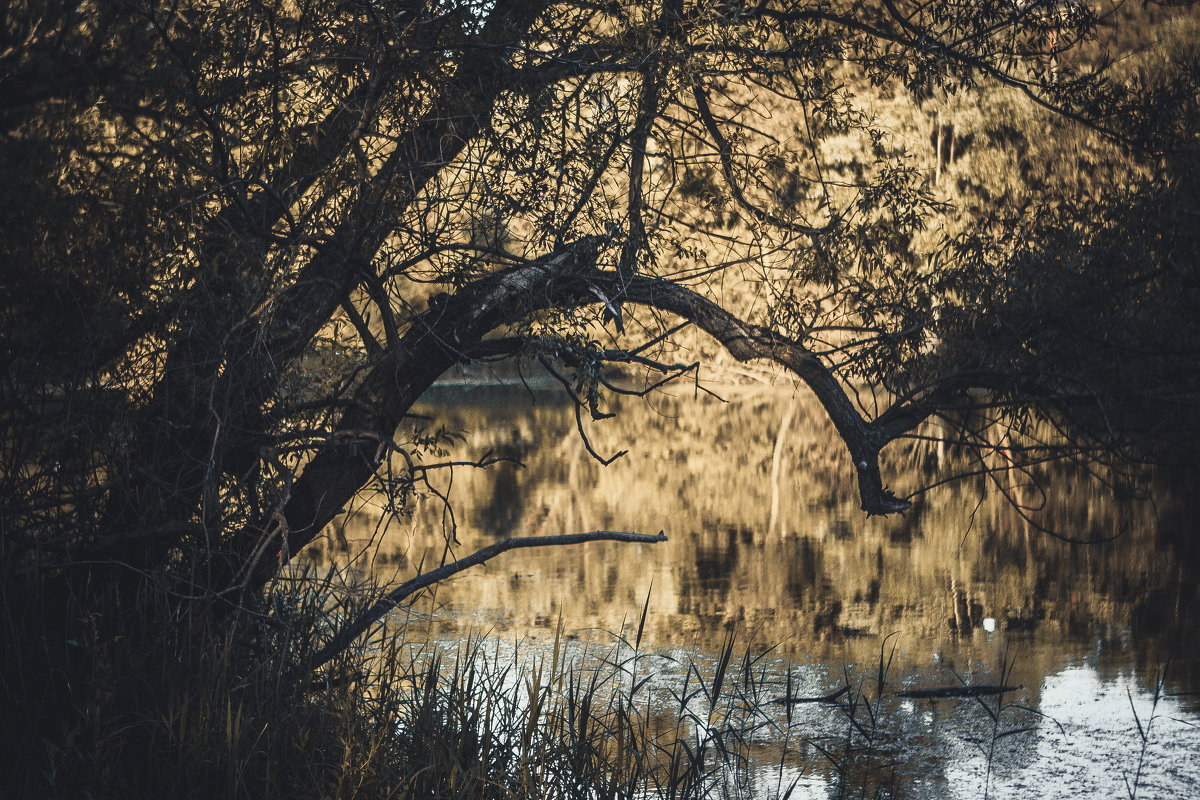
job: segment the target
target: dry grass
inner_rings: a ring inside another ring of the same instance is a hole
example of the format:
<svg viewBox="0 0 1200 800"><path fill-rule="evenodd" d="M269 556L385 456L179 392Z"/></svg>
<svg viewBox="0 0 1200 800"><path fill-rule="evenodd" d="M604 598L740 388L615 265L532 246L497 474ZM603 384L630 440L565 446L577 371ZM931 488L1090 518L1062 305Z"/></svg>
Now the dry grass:
<svg viewBox="0 0 1200 800"><path fill-rule="evenodd" d="M362 591L339 592L333 582L302 575L277 588L258 612L206 625L180 618L166 603L148 603L134 615L75 615L69 602L36 613L8 584L4 591L10 623L4 633L4 797L289 797L582 798L720 796L726 771L742 763L729 726L715 727L707 718L737 719L725 681L732 641L716 677L685 685L674 716L648 702L639 636L619 643L612 658L584 663L568 658L561 628L550 653L531 664L483 652L483 640L467 640L452 653L407 645L402 630L378 630L304 681L289 681L344 621L360 611ZM692 701L703 695L703 721Z"/></svg>

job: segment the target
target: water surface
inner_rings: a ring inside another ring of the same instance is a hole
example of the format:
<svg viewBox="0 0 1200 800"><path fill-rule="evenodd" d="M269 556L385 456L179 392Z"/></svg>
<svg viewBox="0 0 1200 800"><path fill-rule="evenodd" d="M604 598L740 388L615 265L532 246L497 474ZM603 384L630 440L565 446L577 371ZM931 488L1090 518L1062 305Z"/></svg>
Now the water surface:
<svg viewBox="0 0 1200 800"><path fill-rule="evenodd" d="M859 510L851 467L827 419L805 395L779 390L731 390L727 404L690 393L624 401L615 419L583 423L589 442L601 456L630 451L605 468L587 452L572 410L553 394L516 386L435 388L412 425L426 435L441 428L462 435L444 460L476 460L488 454L514 460L484 469L453 467L430 472L431 490L393 517L368 492L316 549L398 580L440 563L448 554L463 555L500 538L606 529L668 534L669 542L654 546L610 543L512 552L440 586L424 606L426 634L444 641L479 633L536 648L560 623L573 639L605 645L633 625L648 603L642 649L676 654L661 663L660 681L681 680L673 665L688 658L710 661L731 631L780 682L789 671L799 694L824 694L846 683L875 681L882 651L889 657L885 695L890 786L915 797L1017 797L1126 796L1141 767L1137 797L1200 796L1200 639L1193 621L1200 602L1195 482L1184 474L1161 472L1149 479L1153 503L1122 498L1080 469L1046 472L1047 500L1035 523L1070 538L1111 540L1082 546L1061 541L1015 514L999 489L1015 489L1032 505L1040 496L1015 476L962 480L918 496L912 510L899 518L868 518ZM1030 729L995 741L990 721L974 700L918 701L886 694L905 689L998 681L1003 671L1015 686L1002 730ZM921 445L889 451L884 477L901 496L970 465L970 456ZM837 794L836 782L819 752L802 749L765 770L751 796L767 796L796 780L798 797ZM805 705L795 721L816 738L841 736L846 721L826 707Z"/></svg>

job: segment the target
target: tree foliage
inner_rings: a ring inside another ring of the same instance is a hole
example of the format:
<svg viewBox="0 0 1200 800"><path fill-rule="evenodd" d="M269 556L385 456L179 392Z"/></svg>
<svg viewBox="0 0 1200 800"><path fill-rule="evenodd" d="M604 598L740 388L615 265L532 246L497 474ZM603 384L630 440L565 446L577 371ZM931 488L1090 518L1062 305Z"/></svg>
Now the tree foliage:
<svg viewBox="0 0 1200 800"><path fill-rule="evenodd" d="M371 654L345 655L351 639L437 570L372 605L355 601L321 621L328 583L309 588L301 616L263 589L366 487L400 509L452 453L453 437L407 424L412 404L452 366L508 361L549 370L576 404L581 436L614 391L639 392L695 372L697 363L766 362L816 397L852 458L864 511L902 513L914 499L890 493L879 455L899 440L938 437L971 448L983 469L1023 470L1053 457L1102 462L1179 455L1198 431L1198 24L1189 9L1019 0L507 1L503 0L17 0L0 12L0 220L0 599L6 620L0 692L6 751L29 762L3 772L21 794L136 793L136 786L242 786L243 767L269 760L264 785L353 794L356 776L325 756L338 746L405 762L410 749L375 747L400 735L389 703L339 687ZM184 773L109 765L106 753L150 763L167 748ZM315 664L329 662L324 699L296 705ZM547 543L526 538L475 554ZM401 685L385 664L386 693ZM27 760L29 736L46 745Z"/></svg>
<svg viewBox="0 0 1200 800"><path fill-rule="evenodd" d="M372 481L402 506L438 441L402 435L411 404L452 365L503 358L544 363L561 377L583 412L602 417L609 363L657 381L682 375L699 355L773 362L816 394L854 458L863 510L891 514L909 505L886 490L879 452L936 416L953 422L952 438L1021 462L1055 455L1146 455L1157 440L1177 442L1195 430L1196 364L1197 28L1187 12L1007 0L591 3L250 0L15 4L5 12L0 51L0 156L10 189L3 197L3 509L5 574L51 574L73 586L137 592L148 575L187 598L237 601L260 588ZM956 121L952 147L929 163L928 104Z"/></svg>

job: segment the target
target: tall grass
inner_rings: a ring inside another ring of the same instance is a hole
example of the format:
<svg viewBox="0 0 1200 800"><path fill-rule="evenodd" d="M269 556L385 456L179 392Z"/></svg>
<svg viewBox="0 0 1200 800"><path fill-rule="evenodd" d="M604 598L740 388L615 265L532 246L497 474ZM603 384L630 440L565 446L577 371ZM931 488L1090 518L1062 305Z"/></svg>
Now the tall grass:
<svg viewBox="0 0 1200 800"><path fill-rule="evenodd" d="M220 621L188 617L163 598L144 598L136 613L82 613L70 603L0 587L4 605L0 798L286 798L611 799L792 798L802 788L836 798L901 797L921 774L902 723L887 717L898 709L897 696L934 696L897 690L886 645L865 672L843 667L840 690L806 698L792 669L737 644L732 631L713 660L701 662L676 653L645 652L642 643L649 603L634 626L604 646L572 643L560 624L548 646L512 644L481 636L445 646L414 632L393 617L319 668L314 659L348 620L356 619L380 590L341 584L307 573L281 581L258 608ZM991 768L1004 744L1032 730L1026 708L1009 700L1010 660L1000 663L998 692L959 696L962 709L976 708L987 771L978 787L981 798L993 793ZM1144 751L1128 787L1132 798L1141 783ZM1144 746L1149 739L1150 722L1137 719Z"/></svg>
<svg viewBox="0 0 1200 800"><path fill-rule="evenodd" d="M80 610L68 598L45 604L13 585L4 586L3 666L0 795L8 797L304 798L436 797L441 798L697 798L727 794L728 772L745 764L734 725L739 716L727 674L733 651L732 639L713 680L691 671L674 714L649 700L639 640L617 642L608 657L585 659L569 655L561 628L550 652L527 658L485 651L485 639L469 640L450 650L408 643L403 628L388 621L314 672L311 660L346 621L358 617L371 593L355 591L307 573L280 583L259 608L217 622L187 615L164 597L144 597L137 609Z"/></svg>

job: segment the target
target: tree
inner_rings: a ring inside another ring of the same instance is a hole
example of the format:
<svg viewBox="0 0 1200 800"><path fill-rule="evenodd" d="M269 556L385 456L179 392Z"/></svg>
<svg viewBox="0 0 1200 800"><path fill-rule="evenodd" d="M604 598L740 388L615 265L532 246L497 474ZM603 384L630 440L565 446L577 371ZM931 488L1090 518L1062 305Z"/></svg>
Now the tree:
<svg viewBox="0 0 1200 800"><path fill-rule="evenodd" d="M233 715L232 695L260 685L258 712L272 707L281 684L306 692L306 677L409 591L507 548L547 542L506 542L428 573L300 646L264 589L361 489L372 486L400 509L442 457L445 439L404 425L413 402L452 366L505 359L558 375L582 417L602 418L608 392L645 391L721 359L768 361L814 394L852 456L865 513L900 514L916 499L889 492L879 455L899 441L936 437L967 448L997 484L1055 457L1102 464L1184 454L1198 429L1197 24L1188 11L995 0L547 2L494 0L176 0L10 3L0 26L0 161L9 189L0 199L0 594L5 616L3 715L18 758L29 735L46 739L24 791L41 795L67 756L87 760L87 736L103 737L116 752L154 752L164 720L209 720L166 677L134 725L119 707L106 728L92 719L92 703L112 707L117 675L205 670L228 656L237 667L197 695ZM254 729L245 764L253 763L262 731L290 730L273 753L324 747L306 722L324 712L315 702L294 705ZM953 154L937 155L919 100L954 103ZM243 714L218 730L214 773ZM172 643L216 631L223 650ZM264 679L254 666L274 646L281 668ZM148 684L127 681L119 696L140 702ZM396 718L366 724L392 736ZM109 768L84 765L81 785ZM180 747L179 763L209 768ZM641 382L613 382L613 365Z"/></svg>
<svg viewBox="0 0 1200 800"><path fill-rule="evenodd" d="M1054 16L1006 0L845 3L599 3L235 0L163 3L16 4L4 15L0 123L5 136L3 391L4 572L60 579L81 597L113 590L125 598L164 580L179 598L238 603L255 594L371 481L402 503L426 469L415 456L437 442L397 437L415 400L454 364L504 358L540 362L561 376L580 409L600 418L610 363L672 379L692 369L678 343L707 352L699 330L737 360L771 361L813 391L855 461L862 508L869 514L901 513L910 503L886 489L878 455L937 416L953 423L953 439L1021 465L1050 456L1146 452L1146 420L1171 409L1170 437L1195 430L1197 49L1178 36L1172 52L1113 67L1095 42L1103 19L1142 12L1074 5ZM969 217L939 242L939 221L949 218L924 162L871 113L881 91L1008 92L1054 131L1087 131L1110 168L1086 199L1030 191L1023 205ZM410 463L399 475L388 468L394 455Z"/></svg>

